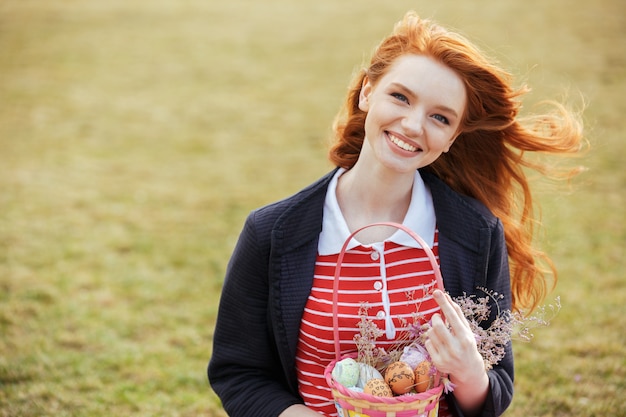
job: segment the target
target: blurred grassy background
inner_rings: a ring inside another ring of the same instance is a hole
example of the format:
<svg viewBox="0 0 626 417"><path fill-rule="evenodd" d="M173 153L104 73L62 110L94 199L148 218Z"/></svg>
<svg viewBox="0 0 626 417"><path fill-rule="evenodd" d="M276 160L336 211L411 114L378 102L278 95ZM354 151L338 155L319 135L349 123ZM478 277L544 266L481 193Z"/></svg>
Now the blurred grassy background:
<svg viewBox="0 0 626 417"><path fill-rule="evenodd" d="M625 153L626 107L626 4L621 0L576 1L556 0L513 2L490 0L395 1L182 0L0 0L0 416L224 416L205 378L205 367L211 353L211 336L224 268L246 214L255 207L293 193L330 169L326 156L326 138L352 72L406 10L412 9L464 32L534 88L527 103L561 95L562 91L582 92L589 105L584 115L593 149L582 162L590 169L568 188L544 183L539 189L546 230L541 239L562 273L556 291L564 308L549 328L536 330L533 343L516 345L516 398L507 416L624 416L626 391L626 292L624 258Z"/></svg>

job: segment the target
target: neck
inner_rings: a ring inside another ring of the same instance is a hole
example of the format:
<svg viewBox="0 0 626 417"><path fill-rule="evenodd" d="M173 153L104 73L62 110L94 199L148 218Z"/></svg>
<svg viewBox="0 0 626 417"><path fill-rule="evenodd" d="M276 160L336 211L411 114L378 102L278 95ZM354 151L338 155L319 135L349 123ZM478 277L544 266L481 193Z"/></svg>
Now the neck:
<svg viewBox="0 0 626 417"><path fill-rule="evenodd" d="M357 164L350 170L346 172L340 177L337 189L337 198L343 214L351 230L374 222L389 221L401 223L403 221L411 201L412 189L414 178L414 172L402 173L368 169L361 169Z"/></svg>

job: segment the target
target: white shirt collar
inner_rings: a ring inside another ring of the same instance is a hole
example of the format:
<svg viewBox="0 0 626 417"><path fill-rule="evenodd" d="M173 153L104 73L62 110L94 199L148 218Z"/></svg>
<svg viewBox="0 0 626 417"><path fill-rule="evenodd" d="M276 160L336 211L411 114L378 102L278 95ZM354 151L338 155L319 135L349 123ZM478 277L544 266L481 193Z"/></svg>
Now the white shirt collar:
<svg viewBox="0 0 626 417"><path fill-rule="evenodd" d="M338 179L345 171L345 169L339 169L332 179L328 187L325 199L322 228L318 245L318 254L323 255L339 254L346 239L350 236L350 232L337 201L336 190ZM403 224L421 236L429 246L433 247L436 220L432 197L429 190L424 183L418 171L416 170L413 184L411 201L406 215ZM391 237L386 240L403 246L419 248L419 244L403 231L397 230ZM362 244L354 237L348 246L348 250Z"/></svg>

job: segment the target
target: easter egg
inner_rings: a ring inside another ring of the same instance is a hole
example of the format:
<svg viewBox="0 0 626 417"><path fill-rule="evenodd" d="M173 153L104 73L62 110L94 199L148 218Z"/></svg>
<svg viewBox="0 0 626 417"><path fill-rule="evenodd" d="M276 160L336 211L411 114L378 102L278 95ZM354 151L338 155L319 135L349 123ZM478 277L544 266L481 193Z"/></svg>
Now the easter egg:
<svg viewBox="0 0 626 417"><path fill-rule="evenodd" d="M397 361L388 366L385 372L385 381L389 386L394 394L399 395L409 393L415 384L415 377L413 369L405 362Z"/></svg>
<svg viewBox="0 0 626 417"><path fill-rule="evenodd" d="M412 345L404 348L403 352L399 359L400 361L405 362L414 369L423 361L428 357L428 353L424 347L419 345Z"/></svg>
<svg viewBox="0 0 626 417"><path fill-rule="evenodd" d="M415 369L415 390L419 393L427 391L431 387L431 383L432 379L430 374L431 368L431 363L427 360L420 363Z"/></svg>
<svg viewBox="0 0 626 417"><path fill-rule="evenodd" d="M367 382L368 381L375 378L380 379L384 379L381 373L377 369L372 366L365 363L359 363L360 368L359 377L356 385L357 387L364 388Z"/></svg>
<svg viewBox="0 0 626 417"><path fill-rule="evenodd" d="M358 363L354 359L350 358L346 358L338 362L337 362L331 373L336 382L346 387L351 387L356 386L359 378L360 368Z"/></svg>
<svg viewBox="0 0 626 417"><path fill-rule="evenodd" d="M393 397L393 394L390 388L383 379L373 378L368 381L365 386L363 390L364 393L380 397Z"/></svg>

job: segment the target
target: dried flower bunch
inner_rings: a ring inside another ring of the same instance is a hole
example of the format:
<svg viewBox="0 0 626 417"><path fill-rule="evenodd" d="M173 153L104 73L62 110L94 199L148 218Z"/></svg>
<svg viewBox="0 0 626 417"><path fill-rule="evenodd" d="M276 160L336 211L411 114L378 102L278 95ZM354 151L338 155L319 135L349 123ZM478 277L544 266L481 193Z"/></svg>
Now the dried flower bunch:
<svg viewBox="0 0 626 417"><path fill-rule="evenodd" d="M423 391L431 388L440 382L444 384L444 392L450 392L455 388L446 375L441 375L430 361L430 357L424 346L425 339L424 334L430 328L420 312L413 313L412 323L403 323L407 330L388 350L377 346L376 341L384 333L367 314L368 306L365 302L361 307L359 313L358 333L354 338L358 353L356 362L377 370L392 386L397 378L407 378L401 375L389 375L391 368L398 369L397 362L407 363L414 371L412 383L407 387L406 380L400 393L392 389L394 395L400 395ZM483 358L486 371L490 369L504 357L506 345L513 340L530 341L533 337L532 328L549 325L550 321L559 311L561 307L559 298L555 298L555 303L540 307L531 315L527 315L522 311L513 312L500 310L498 303L504 296L484 288L479 288L486 296L466 295L454 298L466 317L475 336L478 350ZM483 327L492 315L491 305L496 305L495 317L488 327ZM420 388L419 384L424 384L425 374L428 382ZM412 299L411 294L407 294L407 298ZM363 387L368 381L362 381Z"/></svg>
<svg viewBox="0 0 626 417"><path fill-rule="evenodd" d="M489 370L504 357L506 344L512 340L530 341L533 337L532 329L537 327L548 326L550 322L558 313L561 307L559 296L555 299L555 303L541 306L532 315L526 315L524 311L501 311L498 306L496 317L487 329L483 328L480 324L489 319L491 312L489 305L492 299L497 307L497 301L504 297L500 294L482 288L478 288L485 293L485 297L478 297L474 295L457 297L454 300L460 307L468 321L476 339L478 350L482 355L485 365L485 369Z"/></svg>

